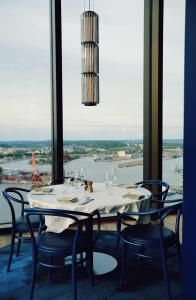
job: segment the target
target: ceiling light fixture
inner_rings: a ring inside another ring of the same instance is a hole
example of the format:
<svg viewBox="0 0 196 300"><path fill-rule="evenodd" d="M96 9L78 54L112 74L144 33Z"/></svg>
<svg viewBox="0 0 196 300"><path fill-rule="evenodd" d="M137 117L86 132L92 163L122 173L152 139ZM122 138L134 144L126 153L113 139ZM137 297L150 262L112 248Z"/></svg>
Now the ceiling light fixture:
<svg viewBox="0 0 196 300"><path fill-rule="evenodd" d="M99 102L99 45L98 47L99 41L99 19L98 15L94 11L90 9L90 0L89 1L89 10L83 12L81 16L81 43L82 47L81 52L82 50L81 75L82 73L81 82L81 86L82 104L89 106L96 106Z"/></svg>

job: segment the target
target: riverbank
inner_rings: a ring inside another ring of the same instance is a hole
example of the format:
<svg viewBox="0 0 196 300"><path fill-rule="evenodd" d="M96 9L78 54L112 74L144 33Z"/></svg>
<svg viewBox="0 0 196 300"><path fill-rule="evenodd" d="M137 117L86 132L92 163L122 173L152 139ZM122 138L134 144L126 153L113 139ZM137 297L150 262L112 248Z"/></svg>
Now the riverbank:
<svg viewBox="0 0 196 300"><path fill-rule="evenodd" d="M139 159L137 160L133 160L127 161L118 165L119 168L130 167L131 167L139 165L143 165L143 159Z"/></svg>

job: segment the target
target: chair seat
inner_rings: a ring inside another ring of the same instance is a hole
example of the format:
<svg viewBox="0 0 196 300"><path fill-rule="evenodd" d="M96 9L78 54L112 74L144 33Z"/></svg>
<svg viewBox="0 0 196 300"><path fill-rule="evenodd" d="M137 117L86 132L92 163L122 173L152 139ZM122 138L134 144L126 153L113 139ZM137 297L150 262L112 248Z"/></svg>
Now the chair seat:
<svg viewBox="0 0 196 300"><path fill-rule="evenodd" d="M17 231L24 231L22 232L27 231L28 233L29 229L26 218L25 216L21 216L16 219L16 225ZM40 217L38 216L31 216L31 223L33 230L39 230L40 222ZM43 222L43 217L42 220Z"/></svg>
<svg viewBox="0 0 196 300"><path fill-rule="evenodd" d="M159 246L160 244L160 238L159 227L158 225L150 224L137 224L135 225L129 226L122 230L121 233L123 237L127 242L131 243L140 244L144 244L148 245L151 244ZM170 244L174 242L175 236L174 232L170 229L165 227L162 227L163 233L164 242L169 246Z"/></svg>
<svg viewBox="0 0 196 300"><path fill-rule="evenodd" d="M44 232L40 235L37 238L37 245L38 249L42 252L47 251L55 252L59 252L63 254L68 255L72 253L72 250L74 238L76 233L75 230L67 230L62 233L58 234L59 233L48 232ZM87 251L89 245L89 251L92 247L92 243L90 242L90 238L89 234L86 233L88 232L81 232L79 235L77 246L77 253L85 251Z"/></svg>

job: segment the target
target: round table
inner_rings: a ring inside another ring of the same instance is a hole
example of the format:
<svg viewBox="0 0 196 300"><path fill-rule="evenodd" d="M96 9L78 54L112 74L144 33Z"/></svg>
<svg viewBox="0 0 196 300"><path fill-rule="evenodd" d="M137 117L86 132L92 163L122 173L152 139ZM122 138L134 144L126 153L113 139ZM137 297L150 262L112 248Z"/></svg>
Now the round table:
<svg viewBox="0 0 196 300"><path fill-rule="evenodd" d="M103 214L131 211L139 212L140 210L145 211L149 208L151 192L146 189L140 187L136 188L125 188L123 185L119 186L112 186L108 187L103 183L93 183L93 192L91 193L84 190L84 187L79 187L72 184L64 184L47 187L37 190L32 190L27 196L30 206L31 207L48 208L74 210L89 213L98 210ZM105 253L95 252L94 255L94 269L95 275L101 275L110 272L117 267L117 262L115 258ZM60 218L55 217L55 223L53 217L47 216L46 215L45 220L48 231L59 233L63 231L71 225L70 219ZM73 203L70 201L62 201L69 198L71 199L76 197L78 201ZM85 204L85 199L90 201ZM46 192L50 190L46 190L51 188L50 192ZM128 197L124 196L128 194ZM136 199L141 197L141 199Z"/></svg>

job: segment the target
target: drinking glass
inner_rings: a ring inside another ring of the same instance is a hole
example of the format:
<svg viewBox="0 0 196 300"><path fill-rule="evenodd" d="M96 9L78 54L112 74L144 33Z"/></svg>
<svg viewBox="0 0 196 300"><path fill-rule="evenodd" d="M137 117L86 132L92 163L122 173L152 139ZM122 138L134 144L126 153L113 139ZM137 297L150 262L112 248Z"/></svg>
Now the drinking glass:
<svg viewBox="0 0 196 300"><path fill-rule="evenodd" d="M65 173L64 181L64 185L68 186L71 180L71 172L70 168L66 170Z"/></svg>
<svg viewBox="0 0 196 300"><path fill-rule="evenodd" d="M77 189L81 186L81 182L79 176L78 177L78 172L75 172L74 175L74 185L76 188Z"/></svg>
<svg viewBox="0 0 196 300"><path fill-rule="evenodd" d="M107 189L112 185L112 181L111 174L110 172L106 172L105 175L104 181Z"/></svg>
<svg viewBox="0 0 196 300"><path fill-rule="evenodd" d="M105 175L104 180L104 182L106 186L107 188L109 184L109 172L106 172Z"/></svg>
<svg viewBox="0 0 196 300"><path fill-rule="evenodd" d="M83 181L85 181L87 179L87 175L86 168L81 167L80 170L79 174L79 178Z"/></svg>
<svg viewBox="0 0 196 300"><path fill-rule="evenodd" d="M114 185L118 178L117 169L115 168L111 168L110 172L111 176L110 174L111 178L111 182L112 181L111 185Z"/></svg>

